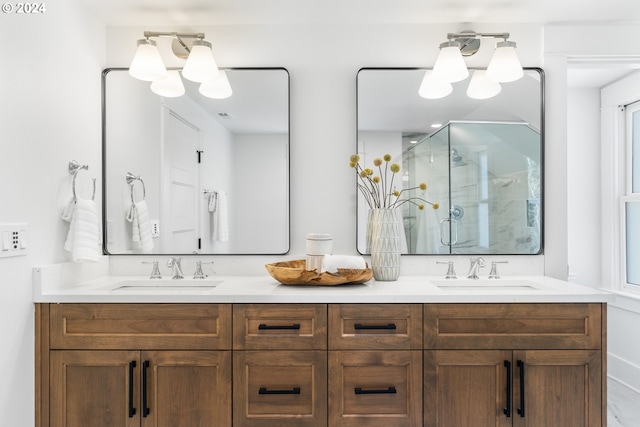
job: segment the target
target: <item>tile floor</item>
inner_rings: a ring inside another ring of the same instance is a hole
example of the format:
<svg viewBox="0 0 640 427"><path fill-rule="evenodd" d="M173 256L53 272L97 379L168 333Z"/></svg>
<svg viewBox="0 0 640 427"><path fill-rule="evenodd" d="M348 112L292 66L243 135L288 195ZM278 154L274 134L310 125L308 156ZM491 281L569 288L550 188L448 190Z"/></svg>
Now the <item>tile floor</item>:
<svg viewBox="0 0 640 427"><path fill-rule="evenodd" d="M640 394L627 387L614 379L609 378L607 386L608 388L608 427L640 427Z"/></svg>

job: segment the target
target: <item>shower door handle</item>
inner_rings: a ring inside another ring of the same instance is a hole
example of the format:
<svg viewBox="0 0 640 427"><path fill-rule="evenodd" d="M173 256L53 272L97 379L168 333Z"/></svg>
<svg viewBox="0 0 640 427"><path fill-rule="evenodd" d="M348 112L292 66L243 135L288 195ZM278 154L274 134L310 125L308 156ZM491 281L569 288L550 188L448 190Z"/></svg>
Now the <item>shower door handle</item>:
<svg viewBox="0 0 640 427"><path fill-rule="evenodd" d="M442 244L446 246L452 246L456 244L458 240L458 221L454 219L450 218L445 218L440 221L440 239ZM443 230L447 230L442 226L446 223L449 223L449 233L443 232ZM444 237L445 233L449 235L449 241L447 242L444 241Z"/></svg>

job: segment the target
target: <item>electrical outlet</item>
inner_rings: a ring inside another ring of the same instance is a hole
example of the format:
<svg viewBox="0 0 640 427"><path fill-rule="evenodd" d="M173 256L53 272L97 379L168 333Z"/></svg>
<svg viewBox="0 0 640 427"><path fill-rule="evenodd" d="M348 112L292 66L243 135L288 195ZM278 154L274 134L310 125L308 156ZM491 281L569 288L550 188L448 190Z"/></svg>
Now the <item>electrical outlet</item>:
<svg viewBox="0 0 640 427"><path fill-rule="evenodd" d="M158 238L160 235L160 231L159 220L151 220L151 234L152 238Z"/></svg>
<svg viewBox="0 0 640 427"><path fill-rule="evenodd" d="M27 232L27 223L16 223L14 224L0 224L0 234L2 237L0 244L0 257L6 257L23 256L27 254L28 245Z"/></svg>

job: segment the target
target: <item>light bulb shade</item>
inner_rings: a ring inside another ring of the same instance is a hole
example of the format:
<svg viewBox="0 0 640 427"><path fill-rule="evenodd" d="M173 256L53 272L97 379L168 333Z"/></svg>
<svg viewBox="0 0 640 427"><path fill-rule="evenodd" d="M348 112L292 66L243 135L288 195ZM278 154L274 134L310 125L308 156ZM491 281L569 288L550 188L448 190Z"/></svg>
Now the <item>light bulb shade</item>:
<svg viewBox="0 0 640 427"><path fill-rule="evenodd" d="M192 47L182 72L183 77L189 80L200 83L214 80L219 76L219 71L211 50L211 44L203 40L194 40Z"/></svg>
<svg viewBox="0 0 640 427"><path fill-rule="evenodd" d="M211 98L218 99L224 99L230 97L232 94L232 89L231 87L225 71L220 69L219 73L219 77L215 80L201 83L199 88L199 92L204 96Z"/></svg>
<svg viewBox="0 0 640 427"><path fill-rule="evenodd" d="M467 94L470 98L479 99L487 99L495 96L500 93L502 88L500 83L494 81L487 78L485 70L474 70L471 80L467 89Z"/></svg>
<svg viewBox="0 0 640 427"><path fill-rule="evenodd" d="M184 95L185 89L181 78L177 70L170 70L167 75L164 79L155 81L151 83L151 90L155 93L161 96L170 98L177 97Z"/></svg>
<svg viewBox="0 0 640 427"><path fill-rule="evenodd" d="M497 43L495 51L487 69L487 76L488 78L497 82L511 82L520 79L524 74L523 70L516 51L516 43L514 42L507 41L503 42Z"/></svg>
<svg viewBox="0 0 640 427"><path fill-rule="evenodd" d="M432 70L427 70L424 76L418 92L421 97L429 99L437 99L442 98L448 96L452 92L453 88L451 84L447 82L441 81L434 78Z"/></svg>
<svg viewBox="0 0 640 427"><path fill-rule="evenodd" d="M167 71L157 48L156 44L153 40L145 39L137 40L137 49L129 70L129 74L133 77L145 81L154 81L166 77Z"/></svg>
<svg viewBox="0 0 640 427"><path fill-rule="evenodd" d="M451 41L440 44L440 50L433 69L433 77L438 80L451 83L460 81L466 79L469 74L460 49L461 44L458 42Z"/></svg>

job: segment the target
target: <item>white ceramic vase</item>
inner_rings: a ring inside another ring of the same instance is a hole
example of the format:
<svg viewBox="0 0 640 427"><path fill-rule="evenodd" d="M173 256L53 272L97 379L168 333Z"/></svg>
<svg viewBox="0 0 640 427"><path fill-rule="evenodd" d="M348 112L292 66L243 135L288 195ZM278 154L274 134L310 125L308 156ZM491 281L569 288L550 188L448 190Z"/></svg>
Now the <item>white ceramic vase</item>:
<svg viewBox="0 0 640 427"><path fill-rule="evenodd" d="M400 274L400 238L398 217L398 213L396 209L370 209L367 232L367 244L371 257L371 266L373 274L375 280L382 281L394 281L398 279Z"/></svg>

